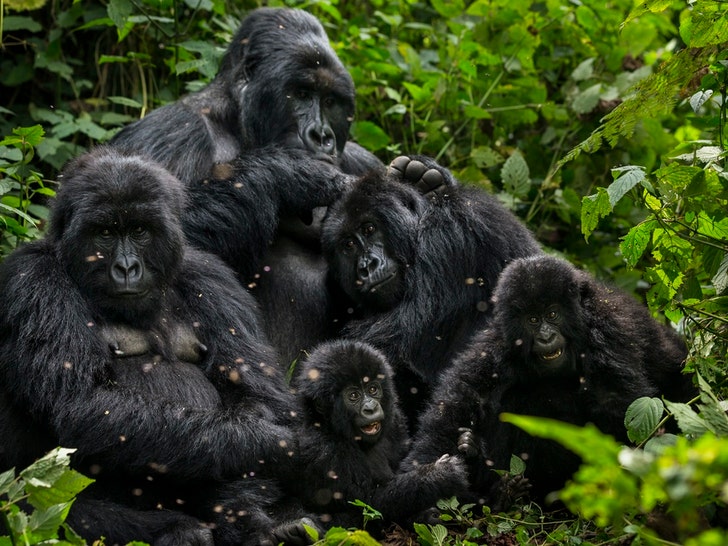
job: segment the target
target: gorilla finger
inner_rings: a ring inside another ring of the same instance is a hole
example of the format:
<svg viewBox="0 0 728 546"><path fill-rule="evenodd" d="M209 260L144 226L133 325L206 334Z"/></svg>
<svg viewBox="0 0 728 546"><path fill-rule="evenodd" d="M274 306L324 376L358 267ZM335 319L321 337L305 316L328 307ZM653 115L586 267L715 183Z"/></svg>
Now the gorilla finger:
<svg viewBox="0 0 728 546"><path fill-rule="evenodd" d="M417 160L413 160L408 164L404 173L404 178L406 182L419 183L423 175L427 170L427 169L423 163Z"/></svg>
<svg viewBox="0 0 728 546"><path fill-rule="evenodd" d="M429 169L422 175L421 180L417 185L419 190L426 194L433 192L440 192L448 187L446 186L443 174L439 171L435 169Z"/></svg>
<svg viewBox="0 0 728 546"><path fill-rule="evenodd" d="M406 170L407 166L411 161L409 157L405 156L399 156L392 160L387 170L387 174L394 177L401 178L404 174Z"/></svg>

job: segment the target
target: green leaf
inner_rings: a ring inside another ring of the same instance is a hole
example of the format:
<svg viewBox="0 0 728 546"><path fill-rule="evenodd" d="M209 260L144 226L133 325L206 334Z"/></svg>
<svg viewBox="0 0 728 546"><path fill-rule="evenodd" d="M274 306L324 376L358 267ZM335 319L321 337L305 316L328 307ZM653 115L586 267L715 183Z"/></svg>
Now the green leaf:
<svg viewBox="0 0 728 546"><path fill-rule="evenodd" d="M580 115L589 113L598 105L602 89L602 85L600 82L589 87L578 93L571 103L571 106L575 113Z"/></svg>
<svg viewBox="0 0 728 546"><path fill-rule="evenodd" d="M651 239L653 230L659 225L657 220L651 219L634 226L624 237L620 245L621 253L628 267L633 268L637 263L644 253Z"/></svg>
<svg viewBox="0 0 728 546"><path fill-rule="evenodd" d="M70 465L70 455L76 449L60 448L55 448L44 456L20 472L20 477L24 479L27 483L35 487L52 487L55 483L68 469Z"/></svg>
<svg viewBox="0 0 728 546"><path fill-rule="evenodd" d="M133 12L133 4L128 0L110 0L107 7L107 12L109 17L114 23L118 30L123 29L127 23L127 21Z"/></svg>
<svg viewBox="0 0 728 546"><path fill-rule="evenodd" d="M530 174L528 165L520 151L516 150L505 162L501 170L501 175L505 190L518 197L526 197L530 188Z"/></svg>
<svg viewBox="0 0 728 546"><path fill-rule="evenodd" d="M694 112L698 113L700 109L703 105L706 102L712 97L713 93L713 89L707 89L705 90L701 90L692 95L689 100L690 105Z"/></svg>
<svg viewBox="0 0 728 546"><path fill-rule="evenodd" d="M679 427L682 432L687 435L691 435L700 436L709 431L714 432L706 421L701 418L688 404L665 401L665 405L670 413L676 418Z"/></svg>
<svg viewBox="0 0 728 546"><path fill-rule="evenodd" d="M5 33L13 31L24 30L31 32L39 32L43 29L42 25L37 22L32 18L24 16L5 16L2 21L2 31Z"/></svg>
<svg viewBox="0 0 728 546"><path fill-rule="evenodd" d="M0 474L0 497L6 493L11 485L15 479L15 470L16 469L12 468Z"/></svg>
<svg viewBox="0 0 728 546"><path fill-rule="evenodd" d="M509 472L512 475L521 475L525 472L526 468L526 463L519 457L513 454L510 459Z"/></svg>
<svg viewBox="0 0 728 546"><path fill-rule="evenodd" d="M371 151L376 151L384 148L389 144L390 140L389 136L375 123L368 121L361 121L352 123L351 133L355 141L365 148Z"/></svg>
<svg viewBox="0 0 728 546"><path fill-rule="evenodd" d="M69 502L50 506L44 509L37 509L29 516L28 524L38 542L42 540L49 540L57 537L59 527L64 522L72 503Z"/></svg>
<svg viewBox="0 0 728 546"><path fill-rule="evenodd" d="M658 398L640 397L631 403L628 408L625 415L624 423L627 430L628 437L634 444L640 444L650 437L656 430L664 413L664 406L662 400Z"/></svg>
<svg viewBox="0 0 728 546"><path fill-rule="evenodd" d="M636 186L644 181L645 177L645 172L642 166L629 165L612 169L612 174L615 179L609 186L607 190L609 197L610 204L612 208L620 201L622 197Z"/></svg>
<svg viewBox="0 0 728 546"><path fill-rule="evenodd" d="M596 194L586 196L582 199L581 222L582 223L581 230L587 241L589 236L596 228L600 219L610 214L612 210L608 193L606 189L598 186Z"/></svg>
<svg viewBox="0 0 728 546"><path fill-rule="evenodd" d="M94 481L72 469L68 469L57 478L51 487L39 487L29 484L26 485L26 489L29 494L29 503L38 509L43 509L48 508L54 505L70 501L74 498Z"/></svg>
<svg viewBox="0 0 728 546"><path fill-rule="evenodd" d="M506 413L500 415L502 421L513 424L534 436L554 440L578 455L587 463L596 464L612 464L616 459L621 447L613 438L600 432L594 425L588 424L583 427L543 417L522 416Z"/></svg>
<svg viewBox="0 0 728 546"><path fill-rule="evenodd" d="M716 273L712 278L711 281L715 289L717 294L721 294L725 292L728 287L728 253L725 253Z"/></svg>
<svg viewBox="0 0 728 546"><path fill-rule="evenodd" d="M470 155L476 165L480 168L489 168L504 162L504 157L499 152L488 146L479 146L472 149Z"/></svg>

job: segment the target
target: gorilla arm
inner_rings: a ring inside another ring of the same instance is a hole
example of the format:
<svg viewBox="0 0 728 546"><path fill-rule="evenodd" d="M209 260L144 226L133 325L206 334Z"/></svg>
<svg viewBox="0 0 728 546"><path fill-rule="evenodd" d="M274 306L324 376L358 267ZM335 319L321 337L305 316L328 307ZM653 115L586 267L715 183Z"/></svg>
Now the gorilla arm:
<svg viewBox="0 0 728 546"><path fill-rule="evenodd" d="M206 249L212 248L247 281L258 270L260 263L276 233L279 217L287 215L310 215L312 209L328 205L341 194L353 179L329 162L312 157L309 153L296 149L283 149L278 146L268 146L243 154L234 163L216 166L216 178L197 181L188 185L190 204L185 212L184 228L187 239L197 248Z"/></svg>

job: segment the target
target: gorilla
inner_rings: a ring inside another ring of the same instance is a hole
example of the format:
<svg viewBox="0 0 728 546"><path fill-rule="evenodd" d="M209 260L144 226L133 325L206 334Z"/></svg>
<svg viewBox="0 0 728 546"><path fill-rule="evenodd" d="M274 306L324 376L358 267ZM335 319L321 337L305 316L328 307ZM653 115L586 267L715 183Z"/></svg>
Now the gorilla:
<svg viewBox="0 0 728 546"><path fill-rule="evenodd" d="M681 373L687 351L683 340L673 329L656 321L645 307L628 294L602 284L562 259L544 255L515 260L505 268L494 291L494 315L487 329L478 335L453 365L442 376L427 410L423 413L418 434L404 468L427 463L447 453L466 455L474 494L488 502L502 485L493 469L508 470L511 453L526 460L526 478L531 484L533 496L542 499L550 492L560 488L579 466L578 458L554 442L533 437L498 418L504 412L545 417L580 425L592 423L621 441L627 441L624 418L627 407L638 397L664 395L674 401L688 401L695 392L690 377Z"/></svg>
<svg viewBox="0 0 728 546"><path fill-rule="evenodd" d="M0 468L24 467L48 450L59 445L76 449L72 466L96 480L73 504L67 522L89 542L104 536L108 544L125 544L134 539L161 545L205 545L216 544L275 544L304 537L303 519L284 519L297 511L285 503L275 478L282 478L295 445L292 426L295 401L279 371L275 355L264 334L251 296L239 285L233 272L216 256L186 246L180 222L184 194L180 182L166 170L147 159L100 147L73 160L64 169L46 237L16 250L0 266L0 414Z"/></svg>
<svg viewBox="0 0 728 546"><path fill-rule="evenodd" d="M252 11L243 21L224 55L218 74L206 88L156 110L120 131L112 140L110 145L151 155L181 179L191 195L182 219L185 235L194 246L218 254L234 268L259 301L269 335L286 362L296 357L301 349L330 336L333 331L330 319L332 304L326 285L326 266L320 251L318 215L312 215L312 209L328 205L340 193L342 186L330 182L345 173L356 175L384 166L375 156L347 139L355 108L354 82L331 47L323 27L314 16L297 9L261 8Z"/></svg>
<svg viewBox="0 0 728 546"><path fill-rule="evenodd" d="M381 526L391 522L411 522L411 518L434 506L439 499L456 495L467 488L464 465L458 456L446 456L405 473L398 472L398 467L409 446L405 424L392 383L392 371L384 355L367 344L348 340L335 340L318 345L301 364L300 373L295 376L294 387L303 404L303 423L299 436L301 461L304 469L299 480L300 494L308 508L320 514L321 521L327 525L357 527L362 525L362 510L351 503L357 499L364 502L382 513L383 520L374 525ZM376 533L370 523L366 529Z"/></svg>
<svg viewBox="0 0 728 546"><path fill-rule="evenodd" d="M420 157L399 157L393 161L386 175L375 173L362 177L344 196L329 208L322 230L322 246L329 265L332 283L339 287L348 302L340 311L343 337L370 343L385 354L395 370L398 393L411 426L426 398L430 386L476 330L483 327L490 315L488 302L500 271L511 260L541 252L530 231L495 198L477 189L459 185L451 173L430 158Z"/></svg>

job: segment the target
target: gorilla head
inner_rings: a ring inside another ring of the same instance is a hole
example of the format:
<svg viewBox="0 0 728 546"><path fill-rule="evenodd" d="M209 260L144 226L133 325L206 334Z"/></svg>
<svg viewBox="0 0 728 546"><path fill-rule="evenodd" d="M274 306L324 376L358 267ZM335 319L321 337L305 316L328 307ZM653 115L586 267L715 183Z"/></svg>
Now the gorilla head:
<svg viewBox="0 0 728 546"><path fill-rule="evenodd" d="M137 321L143 317L157 317L163 293L177 275L183 252L183 236L180 221L184 193L180 182L160 166L139 156L125 156L110 148L100 147L68 163L61 175L62 185L57 195L50 223L49 238L60 247L61 260L66 266L68 273L91 304L98 306L106 317Z"/></svg>
<svg viewBox="0 0 728 546"><path fill-rule="evenodd" d="M250 13L245 19L230 45L221 65L218 78L223 79L233 105L237 105L242 149L249 149L275 143L302 148L320 156L341 157L354 114L355 89L352 79L331 47L323 27L315 17L304 11L291 9L261 8Z"/></svg>
<svg viewBox="0 0 728 546"><path fill-rule="evenodd" d="M304 401L307 420L320 426L322 431L327 431L340 442L356 442L363 446L376 444L380 438L388 436L395 410L396 398L391 382L392 371L383 354L364 343L339 340L319 345L311 354L298 374L297 390ZM397 420L402 419L397 413Z"/></svg>
<svg viewBox="0 0 728 546"><path fill-rule="evenodd" d="M322 245L329 264L332 276L353 301L369 310L383 311L392 308L402 300L407 285L405 277L410 266L415 262L417 251L417 228L426 204L414 188L400 184L394 184L378 174L371 174L360 179L347 195L330 207L322 231Z"/></svg>
<svg viewBox="0 0 728 546"><path fill-rule="evenodd" d="M576 373L577 358L580 354L579 346L586 335L581 299L582 273L561 260L546 256L539 256L515 260L504 269L494 292L494 324L507 328L505 335L508 345L507 350L523 356L518 360L528 363L531 372L537 376L569 375Z"/></svg>

